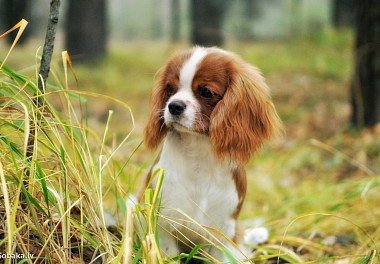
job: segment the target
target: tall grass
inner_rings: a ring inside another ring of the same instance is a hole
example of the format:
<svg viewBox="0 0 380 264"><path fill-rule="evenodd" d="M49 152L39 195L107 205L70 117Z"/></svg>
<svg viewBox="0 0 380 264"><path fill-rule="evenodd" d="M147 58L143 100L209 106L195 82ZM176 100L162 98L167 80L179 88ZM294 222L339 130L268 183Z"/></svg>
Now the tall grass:
<svg viewBox="0 0 380 264"><path fill-rule="evenodd" d="M108 148L103 140L91 131L75 105L83 96L62 87L55 87L41 96L36 86L36 80L29 79L13 71L4 65L0 71L6 78L1 78L1 141L2 187L4 207L6 214L0 233L7 237L1 241L7 245L6 253L33 253L35 259L44 259L45 261L67 263L72 260L89 260L97 258L111 260L119 256L121 243L112 233L107 231L103 211L103 195L105 178L117 181L115 171L120 171L121 165L111 161L115 151ZM37 127L34 144L35 150L31 160L25 160L26 142L32 124ZM66 103L60 111L53 106L47 96L54 95ZM37 108L33 100L37 95L45 98L43 107ZM30 171L30 177L26 179L25 169Z"/></svg>

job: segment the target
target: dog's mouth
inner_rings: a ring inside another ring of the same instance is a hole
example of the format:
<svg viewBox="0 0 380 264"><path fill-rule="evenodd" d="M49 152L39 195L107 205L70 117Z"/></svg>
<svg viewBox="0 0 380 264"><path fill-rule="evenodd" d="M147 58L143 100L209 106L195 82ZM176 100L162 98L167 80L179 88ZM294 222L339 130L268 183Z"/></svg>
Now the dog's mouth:
<svg viewBox="0 0 380 264"><path fill-rule="evenodd" d="M169 128L175 130L179 132L192 132L190 131L192 130L187 127L176 121L173 121L166 125L169 127Z"/></svg>
<svg viewBox="0 0 380 264"><path fill-rule="evenodd" d="M199 133L188 127L176 121L174 121L167 124L167 126L170 130L175 131L181 133L195 134L198 135Z"/></svg>

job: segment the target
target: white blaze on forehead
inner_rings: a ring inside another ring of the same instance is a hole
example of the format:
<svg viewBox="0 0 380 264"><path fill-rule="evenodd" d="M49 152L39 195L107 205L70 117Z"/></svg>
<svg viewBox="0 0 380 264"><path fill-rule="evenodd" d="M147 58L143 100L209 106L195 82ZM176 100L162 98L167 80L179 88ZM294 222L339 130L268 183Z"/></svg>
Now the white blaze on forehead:
<svg viewBox="0 0 380 264"><path fill-rule="evenodd" d="M165 108L164 115L165 123L176 122L190 130L193 129L197 114L199 112L200 106L193 93L191 85L199 64L207 54L206 48L196 47L193 52L189 59L185 61L180 70L179 75L179 88L177 92L168 100ZM170 103L177 100L180 100L186 104L186 108L180 119L174 118L172 114L171 115L168 107Z"/></svg>
<svg viewBox="0 0 380 264"><path fill-rule="evenodd" d="M189 59L184 63L180 71L179 79L180 85L179 83L179 88L190 88L191 90L191 85L198 66L199 64L207 54L206 48L196 47L193 53Z"/></svg>

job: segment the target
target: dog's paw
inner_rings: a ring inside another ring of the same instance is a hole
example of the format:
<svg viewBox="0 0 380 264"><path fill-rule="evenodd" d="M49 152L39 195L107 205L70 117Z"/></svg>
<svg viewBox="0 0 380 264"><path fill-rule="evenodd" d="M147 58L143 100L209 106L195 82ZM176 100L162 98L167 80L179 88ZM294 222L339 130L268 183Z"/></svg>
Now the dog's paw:
<svg viewBox="0 0 380 264"><path fill-rule="evenodd" d="M261 244L267 241L269 237L269 232L267 228L263 227L257 227L259 228L254 228L248 229L245 231L244 238L245 243L247 244L257 246L255 245Z"/></svg>

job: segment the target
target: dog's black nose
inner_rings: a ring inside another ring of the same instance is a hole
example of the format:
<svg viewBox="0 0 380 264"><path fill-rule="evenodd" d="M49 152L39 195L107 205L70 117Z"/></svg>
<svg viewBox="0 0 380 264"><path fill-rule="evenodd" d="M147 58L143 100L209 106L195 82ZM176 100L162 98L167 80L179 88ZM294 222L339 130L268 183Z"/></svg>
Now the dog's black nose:
<svg viewBox="0 0 380 264"><path fill-rule="evenodd" d="M181 115L184 111L186 108L186 104L182 101L173 101L168 105L169 111L172 115L177 116Z"/></svg>

